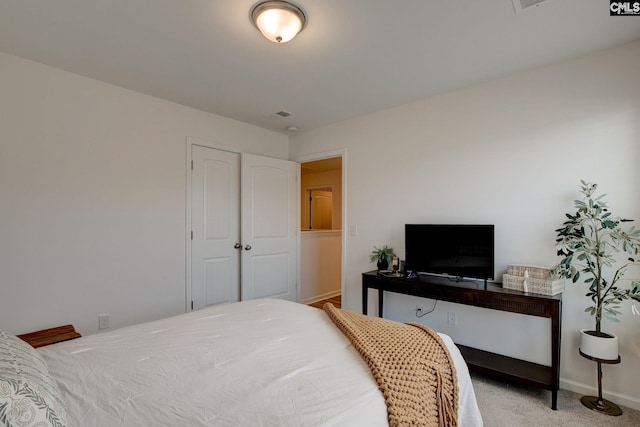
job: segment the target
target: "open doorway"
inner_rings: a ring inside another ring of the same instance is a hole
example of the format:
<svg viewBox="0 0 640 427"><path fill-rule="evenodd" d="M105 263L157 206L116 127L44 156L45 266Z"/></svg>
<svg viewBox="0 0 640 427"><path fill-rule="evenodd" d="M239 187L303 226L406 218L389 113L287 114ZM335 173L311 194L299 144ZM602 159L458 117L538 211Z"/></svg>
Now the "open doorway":
<svg viewBox="0 0 640 427"><path fill-rule="evenodd" d="M342 282L342 243L343 197L342 156L338 156L305 162L301 163L300 208L300 227L301 231L300 248L300 302L311 305L326 300L341 304Z"/></svg>

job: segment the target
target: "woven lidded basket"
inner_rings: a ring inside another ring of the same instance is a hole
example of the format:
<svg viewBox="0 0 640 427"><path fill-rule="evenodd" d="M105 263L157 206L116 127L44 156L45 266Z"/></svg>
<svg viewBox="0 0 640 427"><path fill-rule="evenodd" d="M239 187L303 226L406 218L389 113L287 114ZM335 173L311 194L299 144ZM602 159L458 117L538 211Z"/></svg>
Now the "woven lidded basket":
<svg viewBox="0 0 640 427"><path fill-rule="evenodd" d="M528 273L528 278L539 279L549 279L551 275L551 269L549 268L537 266L520 264L513 264L508 266L507 271L508 275L525 277L525 273Z"/></svg>
<svg viewBox="0 0 640 427"><path fill-rule="evenodd" d="M563 292L565 288L565 279L559 279L556 280L546 279L527 278L522 276L518 276L507 274L503 274L503 288L517 290L525 292L547 295L555 295Z"/></svg>

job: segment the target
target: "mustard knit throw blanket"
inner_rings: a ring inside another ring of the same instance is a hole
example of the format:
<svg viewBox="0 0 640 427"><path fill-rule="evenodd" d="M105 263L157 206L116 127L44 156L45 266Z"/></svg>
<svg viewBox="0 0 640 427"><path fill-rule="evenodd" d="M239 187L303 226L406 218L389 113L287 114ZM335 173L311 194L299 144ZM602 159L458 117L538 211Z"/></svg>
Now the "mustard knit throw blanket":
<svg viewBox="0 0 640 427"><path fill-rule="evenodd" d="M326 303L323 308L336 325L350 340L356 349L368 364L384 396L386 402L390 427L409 426L457 426L458 394L457 379L454 365L443 341L435 332L425 326L415 323L403 323L372 317L335 308L332 304Z"/></svg>

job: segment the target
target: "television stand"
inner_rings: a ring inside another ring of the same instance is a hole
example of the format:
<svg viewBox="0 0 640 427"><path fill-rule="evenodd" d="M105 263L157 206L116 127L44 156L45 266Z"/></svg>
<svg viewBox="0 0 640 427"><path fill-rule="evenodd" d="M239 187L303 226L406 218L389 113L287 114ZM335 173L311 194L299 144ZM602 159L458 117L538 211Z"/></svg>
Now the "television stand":
<svg viewBox="0 0 640 427"><path fill-rule="evenodd" d="M556 410L560 376L561 320L562 295L550 296L526 293L514 290L505 289L497 285L484 283L484 287L470 282L456 282L436 276L423 276L419 278L392 278L381 275L376 271L362 273L362 292L363 314L367 314L368 300L368 289L378 289L378 315L383 318L383 306L384 292L391 292L445 301L479 307L547 318L551 319L551 366L542 365L458 344L457 345L467 364L471 370L518 382L524 384L550 390L552 394L552 409Z"/></svg>

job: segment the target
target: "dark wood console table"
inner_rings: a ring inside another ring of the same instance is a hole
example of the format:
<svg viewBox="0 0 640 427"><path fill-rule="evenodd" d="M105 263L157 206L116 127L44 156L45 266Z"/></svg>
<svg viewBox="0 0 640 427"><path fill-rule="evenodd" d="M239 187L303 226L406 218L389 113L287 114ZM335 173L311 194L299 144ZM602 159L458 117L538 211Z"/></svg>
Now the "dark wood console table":
<svg viewBox="0 0 640 427"><path fill-rule="evenodd" d="M374 271L362 274L362 292L363 314L367 314L368 300L368 289L378 289L378 313L381 318L383 314L383 299L385 291L504 311L547 318L551 318L551 366L546 366L501 355L457 344L470 369L525 384L546 389L552 392L552 409L557 410L557 395L559 388L559 376L561 337L561 320L562 300L561 295L551 296L532 294L506 289L494 284L483 285L479 282L455 282L446 278L427 276L409 279L404 277L387 277Z"/></svg>

